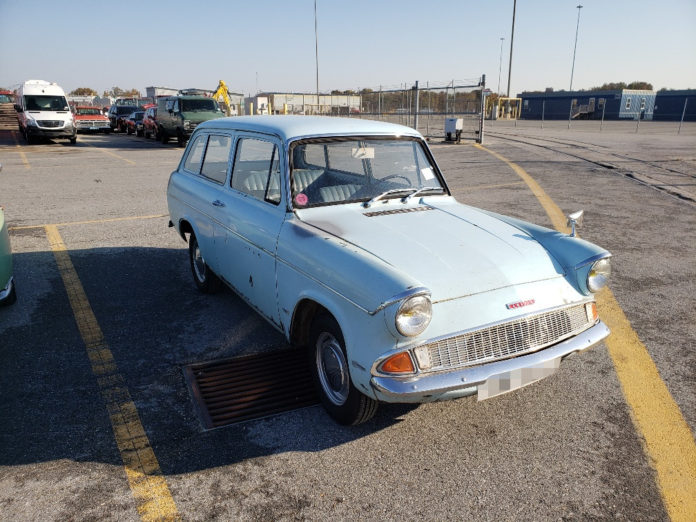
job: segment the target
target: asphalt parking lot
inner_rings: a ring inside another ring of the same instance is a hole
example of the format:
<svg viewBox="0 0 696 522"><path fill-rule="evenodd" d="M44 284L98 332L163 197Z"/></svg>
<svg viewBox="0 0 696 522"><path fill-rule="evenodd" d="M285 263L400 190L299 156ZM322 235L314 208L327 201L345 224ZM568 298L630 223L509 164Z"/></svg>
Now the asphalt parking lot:
<svg viewBox="0 0 696 522"><path fill-rule="evenodd" d="M695 519L689 504L667 511L669 493L658 475L659 463L637 421L642 415L626 397L627 384L613 359L627 333L614 331L617 348L603 345L566 360L556 375L510 394L479 402L472 398L416 406L382 406L372 421L354 428L339 427L317 406L214 430L203 430L181 370L188 364L286 348L284 339L229 290L210 297L197 292L191 279L185 242L167 225L166 187L169 174L177 165L183 149L127 135L80 135L76 146L58 142L27 146L16 132L0 131L0 199L10 226L19 301L0 311L0 520L138 520L142 517L112 429L108 400L92 367L66 288L50 232L57 230L91 310L134 406L177 512L183 520L464 520L640 520ZM585 209L585 223L579 234L614 253L611 291L637 337L644 345L691 439L663 449L669 456L691 462L696 428L696 124L685 125L680 135L646 121L635 134L633 124L610 126L600 134L587 125L534 127L498 123L488 127L485 148L432 142L430 147L459 201L547 226L554 226L539 198L503 158L522 168L565 213ZM681 478L686 492L693 491L695 469Z"/></svg>

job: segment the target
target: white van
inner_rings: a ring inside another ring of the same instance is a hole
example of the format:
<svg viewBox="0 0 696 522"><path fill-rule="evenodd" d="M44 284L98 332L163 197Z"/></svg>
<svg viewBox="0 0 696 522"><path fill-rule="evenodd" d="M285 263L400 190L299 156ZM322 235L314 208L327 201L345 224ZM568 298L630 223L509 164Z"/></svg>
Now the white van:
<svg viewBox="0 0 696 522"><path fill-rule="evenodd" d="M54 139L69 139L72 144L76 143L76 129L70 109L63 89L55 83L39 80L28 80L23 83L16 92L16 101L15 108L18 117L19 129L29 144L37 137L44 137Z"/></svg>

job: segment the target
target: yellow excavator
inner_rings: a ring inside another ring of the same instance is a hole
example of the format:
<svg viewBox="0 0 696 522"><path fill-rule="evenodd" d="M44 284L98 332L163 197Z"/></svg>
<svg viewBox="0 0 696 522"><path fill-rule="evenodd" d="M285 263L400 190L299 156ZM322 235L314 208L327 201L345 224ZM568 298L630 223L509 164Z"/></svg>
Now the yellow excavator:
<svg viewBox="0 0 696 522"><path fill-rule="evenodd" d="M234 107L229 96L229 92L227 86L223 80L220 80L218 85L212 96L218 103L225 114L229 116L237 115L236 107Z"/></svg>

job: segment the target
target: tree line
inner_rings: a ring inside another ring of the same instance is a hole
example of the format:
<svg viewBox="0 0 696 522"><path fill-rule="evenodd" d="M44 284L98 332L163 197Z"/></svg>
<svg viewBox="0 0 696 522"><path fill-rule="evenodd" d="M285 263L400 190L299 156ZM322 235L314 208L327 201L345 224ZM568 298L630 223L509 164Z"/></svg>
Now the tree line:
<svg viewBox="0 0 696 522"><path fill-rule="evenodd" d="M134 88L125 90L115 85L112 89L103 91L102 97L112 97L116 98L121 97L141 97L140 91ZM99 95L97 91L88 87L78 87L70 92L69 95L76 96L97 96Z"/></svg>

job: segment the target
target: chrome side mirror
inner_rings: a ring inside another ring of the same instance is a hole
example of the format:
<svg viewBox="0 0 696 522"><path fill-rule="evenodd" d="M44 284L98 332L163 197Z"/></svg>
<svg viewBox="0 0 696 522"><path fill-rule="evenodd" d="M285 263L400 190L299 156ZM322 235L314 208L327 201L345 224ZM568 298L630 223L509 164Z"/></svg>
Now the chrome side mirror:
<svg viewBox="0 0 696 522"><path fill-rule="evenodd" d="M575 238L576 234L576 227L578 228L582 226L583 217L584 213L584 209L576 212L572 213L567 216L567 226L571 226L571 232L570 236Z"/></svg>

